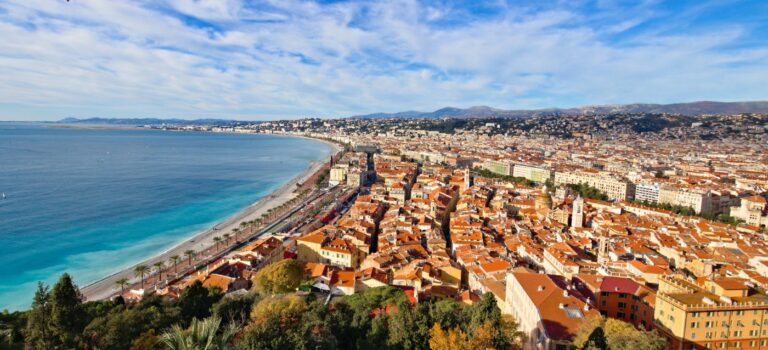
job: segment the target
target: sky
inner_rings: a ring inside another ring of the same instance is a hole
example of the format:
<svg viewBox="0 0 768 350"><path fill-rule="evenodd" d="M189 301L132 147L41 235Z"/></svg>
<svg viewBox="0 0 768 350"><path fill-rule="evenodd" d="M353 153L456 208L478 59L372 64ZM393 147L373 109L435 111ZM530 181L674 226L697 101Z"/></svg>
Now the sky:
<svg viewBox="0 0 768 350"><path fill-rule="evenodd" d="M0 0L0 120L56 120L67 117L100 117L217 118L256 120L313 117L341 117L378 112L431 111L447 106L464 107L483 105L507 109L526 109L632 103L669 103L705 100L739 101L768 99L768 1L688 0L660 1L577 1L372 1L118 0Z"/></svg>

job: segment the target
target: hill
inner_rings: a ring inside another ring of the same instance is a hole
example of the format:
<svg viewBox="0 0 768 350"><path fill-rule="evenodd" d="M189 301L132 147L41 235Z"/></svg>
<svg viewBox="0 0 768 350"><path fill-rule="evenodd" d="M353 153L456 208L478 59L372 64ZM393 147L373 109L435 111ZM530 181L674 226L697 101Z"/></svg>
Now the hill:
<svg viewBox="0 0 768 350"><path fill-rule="evenodd" d="M354 116L350 118L361 119L400 118L526 118L540 116L562 116L628 113L660 113L677 114L693 116L708 114L768 113L768 101L725 102L705 101L683 103L665 104L647 104L605 105L587 106L572 108L556 108L525 110L510 110L498 109L486 106L476 106L464 109L453 107L445 107L432 112L409 111L394 113L379 113Z"/></svg>

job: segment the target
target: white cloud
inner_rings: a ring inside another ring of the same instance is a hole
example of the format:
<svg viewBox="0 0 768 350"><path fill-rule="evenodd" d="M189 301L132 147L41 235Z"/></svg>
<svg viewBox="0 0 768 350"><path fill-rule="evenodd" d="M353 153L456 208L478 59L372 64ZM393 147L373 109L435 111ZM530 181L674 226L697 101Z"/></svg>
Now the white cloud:
<svg viewBox="0 0 768 350"><path fill-rule="evenodd" d="M164 4L121 1L75 0L69 3L44 0L8 0L0 6L0 119L55 119L66 116L137 116L269 118L315 115L340 116L378 111L391 111L485 104L503 108L529 108L586 104L642 102L671 102L704 99L763 99L768 51L758 47L723 48L749 35L749 28L737 24L669 34L670 29L641 32L616 40L610 36L638 27L655 13L650 4L620 16L622 9L608 9L608 13L586 14L565 6L550 9L504 8L494 15L474 18L466 9L425 5L410 1L321 5L309 2L278 1L255 4L237 1L171 0ZM200 23L189 22L191 17L200 19Z"/></svg>

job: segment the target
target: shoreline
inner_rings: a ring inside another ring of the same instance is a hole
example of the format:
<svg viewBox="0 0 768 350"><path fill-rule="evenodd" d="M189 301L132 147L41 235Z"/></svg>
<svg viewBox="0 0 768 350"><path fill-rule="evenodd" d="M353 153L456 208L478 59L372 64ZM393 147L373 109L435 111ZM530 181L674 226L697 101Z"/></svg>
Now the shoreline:
<svg viewBox="0 0 768 350"><path fill-rule="evenodd" d="M214 244L212 237L231 232L234 228L239 228L240 222L257 219L269 210L278 206L293 198L296 184L304 182L322 168L332 156L342 150L341 146L333 142L299 135L275 135L275 136L298 137L309 139L329 145L331 149L330 155L319 161L310 161L306 169L272 191L266 194L254 202L229 216L220 222L205 230L191 234L172 246L145 259L132 264L128 267L103 277L79 288L86 301L100 300L111 296L120 291L116 283L119 279L126 278L132 283L141 280L134 276L133 270L136 266L145 265L151 268L155 262L161 261L167 264L170 257L176 255L184 258L184 252L191 249L199 253ZM166 271L171 267L166 265Z"/></svg>

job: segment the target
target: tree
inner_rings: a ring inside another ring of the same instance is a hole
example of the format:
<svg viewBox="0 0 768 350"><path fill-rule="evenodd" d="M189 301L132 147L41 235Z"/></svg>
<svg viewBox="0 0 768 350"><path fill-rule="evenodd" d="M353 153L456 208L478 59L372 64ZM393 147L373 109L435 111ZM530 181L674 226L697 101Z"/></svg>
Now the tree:
<svg viewBox="0 0 768 350"><path fill-rule="evenodd" d="M254 306L250 314L253 325L262 326L275 317L282 323L289 324L294 324L300 321L302 315L308 308L306 301L301 297L294 295L289 295L285 296L274 296L266 298L262 300Z"/></svg>
<svg viewBox="0 0 768 350"><path fill-rule="evenodd" d="M180 260L180 258L178 255L174 255L169 258L169 259L172 264L173 264L174 268L174 273L177 273L177 265Z"/></svg>
<svg viewBox="0 0 768 350"><path fill-rule="evenodd" d="M115 282L116 285L120 287L121 291L121 295L124 294L124 290L125 288L128 284L128 279L126 278L121 278L116 281Z"/></svg>
<svg viewBox="0 0 768 350"><path fill-rule="evenodd" d="M435 323L430 331L429 344L429 348L432 350L471 350L470 343L466 334L458 327L451 328L447 331L443 330L439 323Z"/></svg>
<svg viewBox="0 0 768 350"><path fill-rule="evenodd" d="M217 317L212 317L202 320L194 319L188 329L184 330L179 325L175 325L167 332L163 334L162 338L167 347L172 350L223 350L232 348L229 344L238 330L230 325L220 332L221 324L221 319Z"/></svg>
<svg viewBox="0 0 768 350"><path fill-rule="evenodd" d="M296 260L290 259L286 259L271 264L257 272L253 279L255 291L265 294L280 294L290 292L295 290L301 282L304 273L302 267Z"/></svg>
<svg viewBox="0 0 768 350"><path fill-rule="evenodd" d="M186 288L185 288L179 299L178 304L181 309L181 314L183 319L189 320L193 318L202 319L210 316L210 310L212 305L219 301L224 294L217 288L206 289L200 281L196 281Z"/></svg>
<svg viewBox="0 0 768 350"><path fill-rule="evenodd" d="M215 316L220 318L227 323L243 324L247 322L252 308L255 303L258 299L258 295L255 293L249 293L244 295L230 296L223 298L212 307L212 314Z"/></svg>
<svg viewBox="0 0 768 350"><path fill-rule="evenodd" d="M189 266L191 267L192 265L192 259L195 257L196 253L194 250L186 250L184 253L185 256L187 256Z"/></svg>
<svg viewBox="0 0 768 350"><path fill-rule="evenodd" d="M158 274L158 281L162 279L162 270L164 269L165 265L163 261L158 261L153 264L153 265L155 268L155 270Z"/></svg>
<svg viewBox="0 0 768 350"><path fill-rule="evenodd" d="M24 331L25 343L30 349L39 350L53 349L56 343L55 336L51 327L51 299L49 289L44 283L39 282L38 287L34 296L26 327Z"/></svg>
<svg viewBox="0 0 768 350"><path fill-rule="evenodd" d="M218 236L214 236L216 237L213 237L213 241L216 245L216 249L218 252L219 246L219 245L222 241L222 238Z"/></svg>
<svg viewBox="0 0 768 350"><path fill-rule="evenodd" d="M158 350L162 349L163 342L161 337L156 335L154 329L151 329L141 334L136 338L135 338L131 344L130 350Z"/></svg>
<svg viewBox="0 0 768 350"><path fill-rule="evenodd" d="M140 277L142 289L144 288L144 277L150 269L145 265L138 265L136 266L135 266L133 271L135 277Z"/></svg>
<svg viewBox="0 0 768 350"><path fill-rule="evenodd" d="M637 329L632 325L617 319L598 317L593 317L586 320L577 330L573 343L576 348L585 349L635 350L659 350L667 348L666 340L655 331L648 332Z"/></svg>
<svg viewBox="0 0 768 350"><path fill-rule="evenodd" d="M228 244L231 237L232 236L228 233L226 233L222 235L223 241L224 239L225 244Z"/></svg>
<svg viewBox="0 0 768 350"><path fill-rule="evenodd" d="M84 348L91 349L128 349L135 345L142 345L137 343L144 343L151 342L151 339L140 339L144 338L150 338L149 331L167 329L173 324L181 322L190 322L180 317L180 309L173 303L158 296L147 295L138 304L124 305L117 305L106 314L94 318L83 331Z"/></svg>
<svg viewBox="0 0 768 350"><path fill-rule="evenodd" d="M77 347L77 343L80 336L86 323L86 316L82 304L82 296L78 288L73 282L69 274L64 273L60 278L51 291L50 304L51 302L51 329L57 337L60 348L69 349Z"/></svg>

